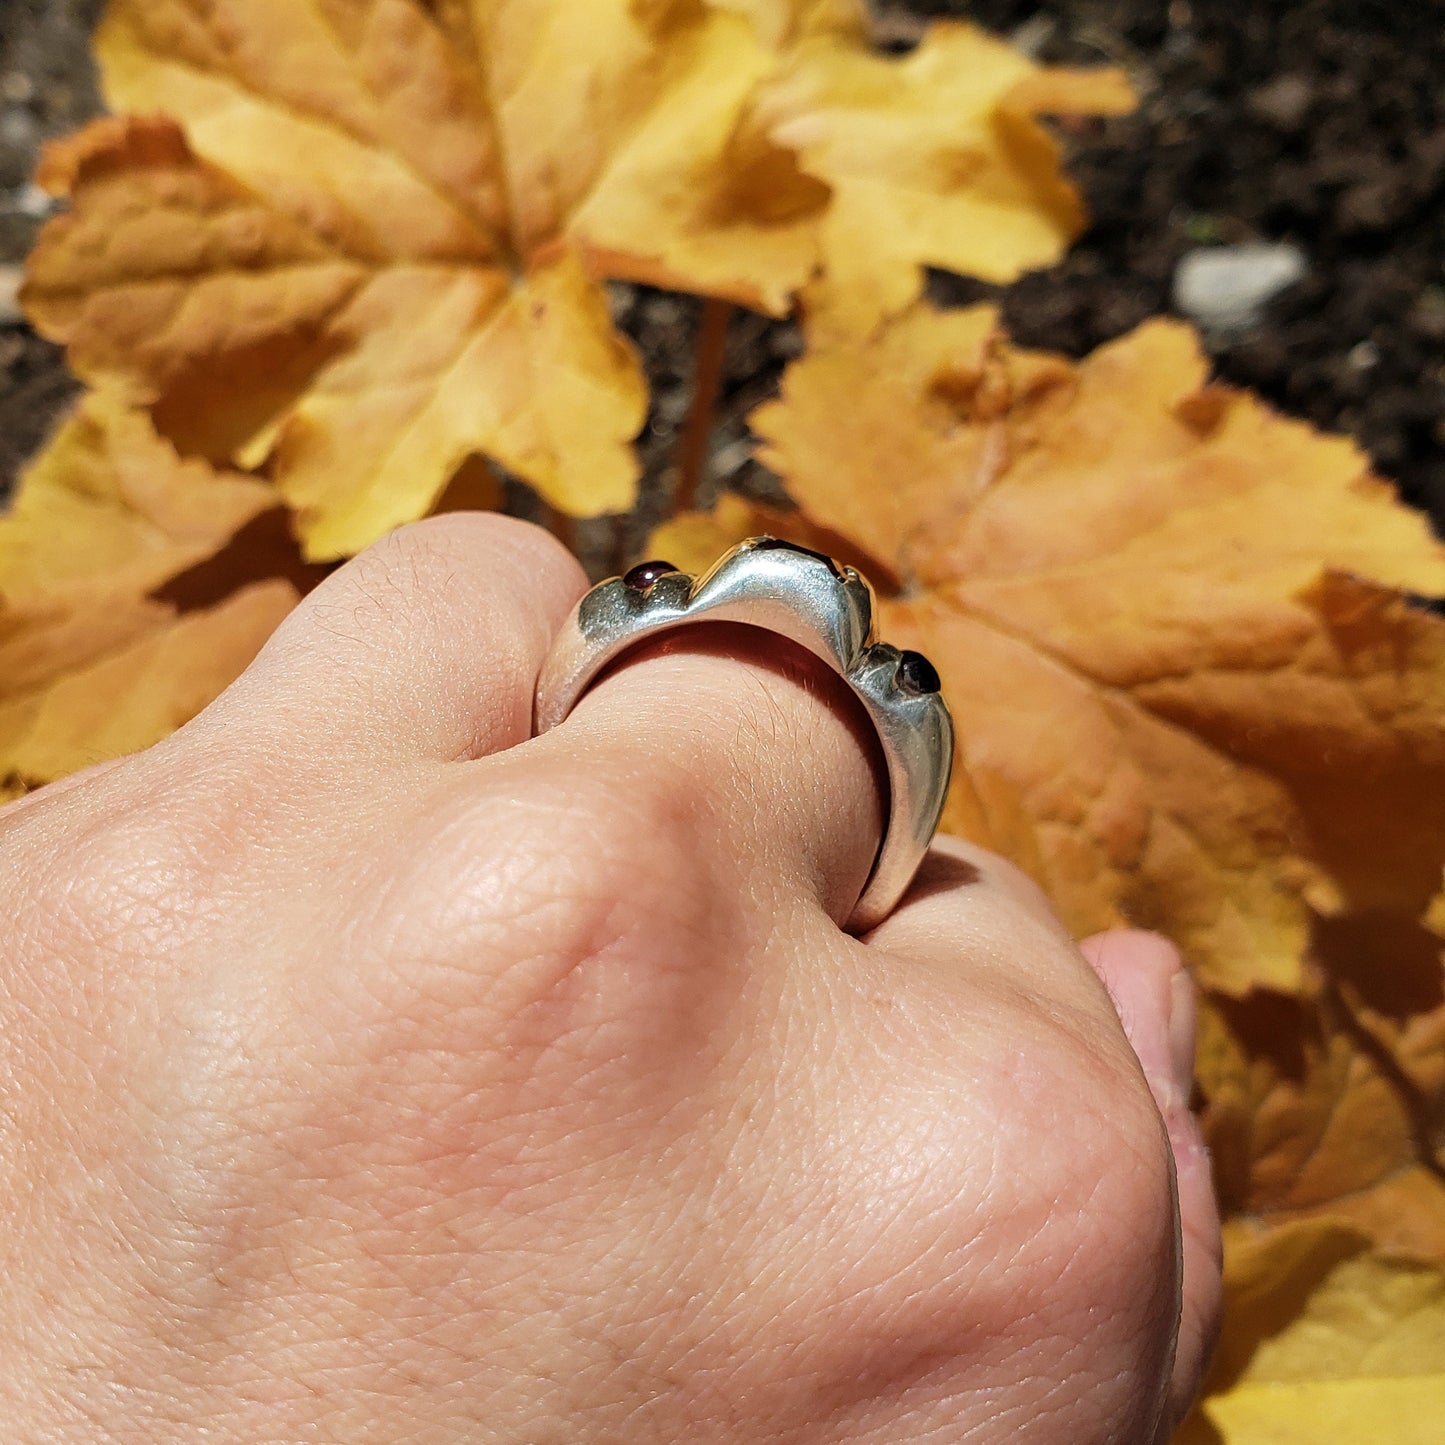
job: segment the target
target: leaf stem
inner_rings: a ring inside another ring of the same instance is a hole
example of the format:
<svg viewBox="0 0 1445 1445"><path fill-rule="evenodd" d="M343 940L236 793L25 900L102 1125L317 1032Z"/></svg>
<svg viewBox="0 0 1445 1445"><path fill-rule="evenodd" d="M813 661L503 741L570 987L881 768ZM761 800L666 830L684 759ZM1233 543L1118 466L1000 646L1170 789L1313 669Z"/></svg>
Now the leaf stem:
<svg viewBox="0 0 1445 1445"><path fill-rule="evenodd" d="M733 308L732 303L714 298L705 300L696 348L693 398L678 447L678 480L674 495L674 515L692 508L706 460L708 443L713 429L717 394L722 371L728 327Z"/></svg>

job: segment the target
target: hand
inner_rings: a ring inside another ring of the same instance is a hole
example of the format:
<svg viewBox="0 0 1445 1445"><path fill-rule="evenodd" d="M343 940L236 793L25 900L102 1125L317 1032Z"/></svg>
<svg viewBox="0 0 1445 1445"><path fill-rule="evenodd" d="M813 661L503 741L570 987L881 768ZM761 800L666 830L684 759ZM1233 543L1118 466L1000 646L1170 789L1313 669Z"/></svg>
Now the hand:
<svg viewBox="0 0 1445 1445"><path fill-rule="evenodd" d="M1170 946L1149 935L1106 935L1077 950L1032 884L996 856L940 841L903 906L865 941L839 930L867 876L881 825L869 737L841 683L762 636L689 629L607 675L558 730L529 741L532 685L553 631L586 584L574 562L542 532L496 516L450 516L403 530L335 574L288 619L245 676L165 744L34 794L0 813L0 1252L0 1413L15 1441L414 1442L1146 1442L1160 1438L1195 1390L1218 1302L1218 1241L1206 1158L1185 1106L1192 997Z"/></svg>

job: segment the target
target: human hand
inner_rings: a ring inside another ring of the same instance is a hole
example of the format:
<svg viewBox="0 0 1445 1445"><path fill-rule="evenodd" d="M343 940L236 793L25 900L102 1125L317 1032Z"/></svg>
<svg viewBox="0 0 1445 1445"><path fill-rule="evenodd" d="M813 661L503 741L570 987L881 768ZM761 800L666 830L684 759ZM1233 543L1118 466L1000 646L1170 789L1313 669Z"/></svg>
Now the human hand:
<svg viewBox="0 0 1445 1445"><path fill-rule="evenodd" d="M1076 950L1032 883L982 849L940 841L899 910L863 941L840 931L868 874L881 820L868 738L841 683L761 637L689 629L607 675L556 731L529 740L533 683L553 631L586 584L574 562L542 532L495 516L451 516L403 530L335 574L288 619L248 672L200 717L158 747L45 790L0 813L0 1258L0 1410L15 1441L659 1442L1148 1442L1162 1437L1194 1391L1218 1305L1218 1233L1204 1152L1186 1107L1191 998L1173 950L1152 935L1106 934Z"/></svg>

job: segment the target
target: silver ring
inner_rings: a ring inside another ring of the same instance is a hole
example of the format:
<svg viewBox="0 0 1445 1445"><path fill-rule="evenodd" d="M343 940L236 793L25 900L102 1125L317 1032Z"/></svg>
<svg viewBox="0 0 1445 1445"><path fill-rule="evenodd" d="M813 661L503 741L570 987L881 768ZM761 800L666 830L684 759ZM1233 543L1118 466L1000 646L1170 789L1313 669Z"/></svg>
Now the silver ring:
<svg viewBox="0 0 1445 1445"><path fill-rule="evenodd" d="M859 572L825 555L772 537L753 537L733 548L703 575L697 578L661 561L644 563L591 589L581 600L558 635L539 677L533 722L538 735L558 725L604 669L641 640L700 621L741 623L779 634L816 655L851 686L875 726L885 761L889 793L885 829L869 879L847 926L856 932L871 928L889 914L911 882L937 828L946 795L953 757L953 724L934 669L924 656L875 640L872 588Z"/></svg>

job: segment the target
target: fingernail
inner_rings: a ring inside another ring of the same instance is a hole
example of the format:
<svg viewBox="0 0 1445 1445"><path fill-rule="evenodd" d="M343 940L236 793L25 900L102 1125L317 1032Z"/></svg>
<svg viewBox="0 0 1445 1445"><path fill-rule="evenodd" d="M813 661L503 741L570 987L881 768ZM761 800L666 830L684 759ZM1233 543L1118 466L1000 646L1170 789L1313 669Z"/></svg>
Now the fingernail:
<svg viewBox="0 0 1445 1445"><path fill-rule="evenodd" d="M1188 1100L1192 1091L1195 1062L1197 1008L1195 987L1188 973L1182 969L1174 974L1170 984L1169 1017L1169 1037L1170 1063L1174 1082L1184 1100Z"/></svg>

